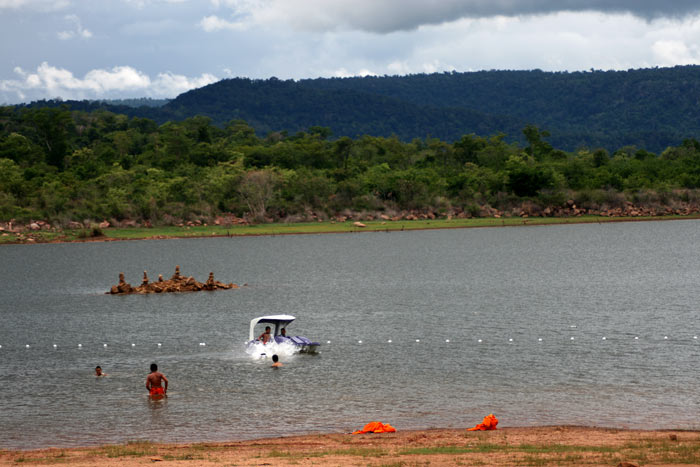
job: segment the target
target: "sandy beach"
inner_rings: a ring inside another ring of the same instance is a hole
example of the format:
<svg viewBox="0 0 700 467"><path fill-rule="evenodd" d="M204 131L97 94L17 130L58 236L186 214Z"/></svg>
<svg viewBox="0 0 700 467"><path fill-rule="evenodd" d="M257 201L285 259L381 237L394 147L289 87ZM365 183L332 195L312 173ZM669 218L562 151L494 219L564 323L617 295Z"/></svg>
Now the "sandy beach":
<svg viewBox="0 0 700 467"><path fill-rule="evenodd" d="M700 465L700 432L665 430L655 431L566 426L546 426L542 427L507 427L492 431L467 431L463 429L435 429L379 434L320 434L219 443L163 444L141 442L95 447L60 449L54 448L29 451L0 451L0 465L48 465L65 464L79 466L107 466L170 465L203 466L312 466L403 466L426 465L434 466L479 465L490 466L535 465L539 466L560 465L615 466L620 465L657 466Z"/></svg>

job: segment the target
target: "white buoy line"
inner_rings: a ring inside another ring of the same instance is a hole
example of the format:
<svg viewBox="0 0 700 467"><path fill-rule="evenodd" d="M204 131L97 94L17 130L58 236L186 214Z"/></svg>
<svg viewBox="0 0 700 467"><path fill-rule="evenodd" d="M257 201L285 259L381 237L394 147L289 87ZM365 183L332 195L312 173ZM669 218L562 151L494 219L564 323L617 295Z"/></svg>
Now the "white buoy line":
<svg viewBox="0 0 700 467"><path fill-rule="evenodd" d="M503 342L515 345L520 344L524 344L531 341L531 339L507 337L491 338L487 340L480 338L469 337L467 338L454 338L442 339L439 341L447 345L451 343L457 345L467 343L474 343L481 344L486 342L493 343ZM698 335L693 335L686 338L674 338L668 335L656 337L642 337L635 335L632 337L612 337L604 335L600 337L598 342L605 341L612 341L621 342L627 340L653 342L680 342L690 340L694 342L698 342ZM80 350L97 347L106 350L120 347L118 344L108 343L85 345L81 343L70 345L54 343L49 345L55 350L67 348L76 348ZM418 344L428 341L424 339L417 338L406 341L397 341L393 339L388 339L382 342L389 344L411 343ZM582 336L568 336L568 342L590 342L589 336ZM144 349L154 345L159 349L169 346L159 343L138 344L138 347ZM540 343L560 341L561 337L555 337L546 339L542 337L538 337L535 342ZM41 348L41 344L31 343L21 346L25 349L29 350ZM359 339L354 341L357 345L361 345L375 342ZM202 341L194 344L200 347L206 347L207 343ZM137 343L132 342L125 345L131 348L137 348ZM11 348L6 345L0 344L0 350L5 350ZM324 345L331 345L331 341L327 340ZM182 348L179 342L177 347Z"/></svg>

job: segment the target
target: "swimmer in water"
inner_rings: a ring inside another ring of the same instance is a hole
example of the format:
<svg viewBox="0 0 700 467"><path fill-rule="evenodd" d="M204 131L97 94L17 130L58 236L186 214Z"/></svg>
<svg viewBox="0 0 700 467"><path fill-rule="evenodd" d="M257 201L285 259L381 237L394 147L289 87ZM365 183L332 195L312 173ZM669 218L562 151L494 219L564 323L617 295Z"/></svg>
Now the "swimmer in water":
<svg viewBox="0 0 700 467"><path fill-rule="evenodd" d="M277 354L274 354L272 357L273 364L272 365L273 368L278 368L283 366L283 365L280 361L279 363L279 358Z"/></svg>
<svg viewBox="0 0 700 467"><path fill-rule="evenodd" d="M167 397L168 379L162 373L158 372L158 367L156 363L152 363L150 367L151 371L146 380L146 387L151 397L156 398ZM162 384L163 380L165 384L164 388Z"/></svg>
<svg viewBox="0 0 700 467"><path fill-rule="evenodd" d="M96 366L95 371L95 376L98 377L106 376L106 374L102 372L101 366Z"/></svg>

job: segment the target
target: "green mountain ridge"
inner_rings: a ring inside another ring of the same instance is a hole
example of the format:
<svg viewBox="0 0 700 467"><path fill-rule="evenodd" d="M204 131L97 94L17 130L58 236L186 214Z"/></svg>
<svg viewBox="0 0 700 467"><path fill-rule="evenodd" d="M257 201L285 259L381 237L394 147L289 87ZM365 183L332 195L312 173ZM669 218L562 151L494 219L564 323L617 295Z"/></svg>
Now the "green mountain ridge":
<svg viewBox="0 0 700 467"><path fill-rule="evenodd" d="M472 133L482 136L504 133L510 141L524 141L520 130L530 124L548 131L552 145L567 150L602 147L611 151L624 146L634 146L659 153L669 146L680 144L685 138L700 138L700 66L679 66L671 68L582 72L504 71L457 72L396 76L304 79L299 81L278 79L256 80L241 78L226 79L182 94L160 107L134 107L100 102L76 101L41 101L27 106L47 106L66 105L76 110L90 111L100 108L127 115L149 118L161 123L171 120L178 121L198 115L210 117L218 127L237 119L246 121L260 134L283 131L294 133L316 126L331 128L334 136L396 136L405 141L420 138L433 137L448 141L458 141L463 135Z"/></svg>

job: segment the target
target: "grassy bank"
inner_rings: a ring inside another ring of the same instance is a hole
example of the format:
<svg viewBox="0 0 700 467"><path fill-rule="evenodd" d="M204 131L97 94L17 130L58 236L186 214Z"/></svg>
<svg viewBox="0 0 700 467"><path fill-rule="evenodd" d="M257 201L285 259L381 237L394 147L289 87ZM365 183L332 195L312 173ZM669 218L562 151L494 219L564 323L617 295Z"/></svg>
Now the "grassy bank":
<svg viewBox="0 0 700 467"><path fill-rule="evenodd" d="M32 451L0 451L0 465L110 465L133 466L156 462L160 465L320 465L411 466L415 465L448 466L460 465L597 466L613 466L625 461L638 465L700 465L700 433L689 431L649 431L578 427L552 426L525 428L508 428L487 432L468 432L463 429L438 429L415 431L400 431L392 434L372 435L323 434L222 443L206 443L166 445L141 441L91 448L52 449Z"/></svg>
<svg viewBox="0 0 700 467"><path fill-rule="evenodd" d="M343 233L375 231L383 232L434 229L494 227L515 226L623 222L690 219L700 219L698 215L688 216L608 217L604 216L507 218L437 219L431 220L373 221L362 222L363 226L358 226L353 221L339 222L330 221L311 223L275 223L251 225L221 226L217 225L185 227L169 226L149 228L118 228L27 232L20 234L8 232L0 238L0 244L17 243L32 243L147 239L211 237L300 234Z"/></svg>

